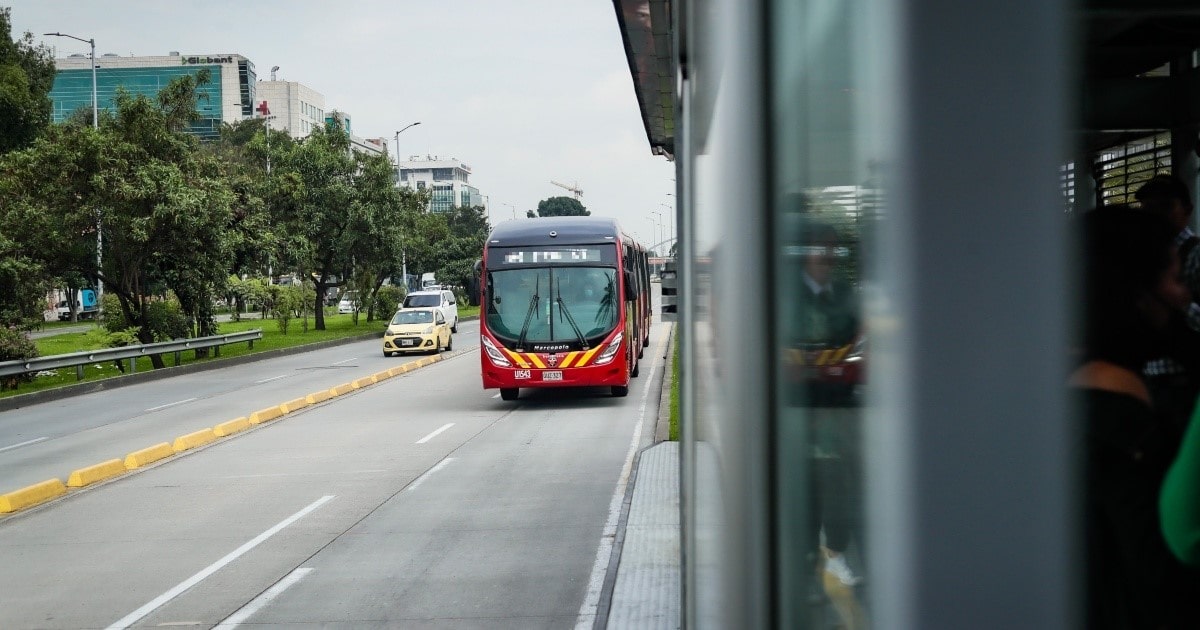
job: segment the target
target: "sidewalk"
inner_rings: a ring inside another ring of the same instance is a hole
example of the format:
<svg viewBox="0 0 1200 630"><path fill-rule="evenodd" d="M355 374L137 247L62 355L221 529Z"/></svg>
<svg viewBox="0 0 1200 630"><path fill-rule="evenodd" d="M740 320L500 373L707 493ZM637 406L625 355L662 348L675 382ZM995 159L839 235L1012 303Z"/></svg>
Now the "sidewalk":
<svg viewBox="0 0 1200 630"><path fill-rule="evenodd" d="M679 495L679 442L659 441L638 454L631 483L632 488L623 527L618 531L619 553L610 604L604 624L597 623L597 627L675 630L680 627L681 589L680 511ZM670 363L675 341L674 333L667 352L668 358L658 410L657 440L666 440L665 426L669 419L670 384L674 377Z"/></svg>

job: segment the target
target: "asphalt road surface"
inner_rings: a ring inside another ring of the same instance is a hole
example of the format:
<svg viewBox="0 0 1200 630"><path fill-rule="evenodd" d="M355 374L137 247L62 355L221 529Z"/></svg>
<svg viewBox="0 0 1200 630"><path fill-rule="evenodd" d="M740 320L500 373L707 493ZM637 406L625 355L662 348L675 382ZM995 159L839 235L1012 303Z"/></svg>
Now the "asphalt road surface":
<svg viewBox="0 0 1200 630"><path fill-rule="evenodd" d="M640 373L627 398L612 398L607 389L523 390L518 401L506 402L480 386L477 323L464 322L446 359L105 483L74 492L62 499L0 519L0 629L142 627L549 628L590 627L632 454L651 440L662 373L665 327L655 324ZM380 371L406 359L382 357L378 340L364 342L81 396L0 414L0 493L42 480L235 417Z"/></svg>

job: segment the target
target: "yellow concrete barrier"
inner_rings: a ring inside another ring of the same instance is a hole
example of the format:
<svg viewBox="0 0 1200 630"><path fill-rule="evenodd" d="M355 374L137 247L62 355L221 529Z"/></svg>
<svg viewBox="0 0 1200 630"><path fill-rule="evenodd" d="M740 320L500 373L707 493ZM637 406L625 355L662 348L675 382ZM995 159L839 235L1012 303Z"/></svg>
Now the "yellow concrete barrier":
<svg viewBox="0 0 1200 630"><path fill-rule="evenodd" d="M370 385L376 383L374 376L369 376L358 379L352 382L352 386L356 389L362 388Z"/></svg>
<svg viewBox="0 0 1200 630"><path fill-rule="evenodd" d="M165 442L150 447L133 452L127 455L124 463L127 470L132 470L174 455L175 451L170 444Z"/></svg>
<svg viewBox="0 0 1200 630"><path fill-rule="evenodd" d="M323 390L306 395L306 399L309 404L317 404L331 399L334 395L332 390Z"/></svg>
<svg viewBox="0 0 1200 630"><path fill-rule="evenodd" d="M252 424L258 424L279 418L283 415L283 412L279 405L260 410L253 413L249 417L249 422Z"/></svg>
<svg viewBox="0 0 1200 630"><path fill-rule="evenodd" d="M216 440L217 436L211 427L181 436L177 438L172 446L173 450L177 453L204 445L212 442Z"/></svg>
<svg viewBox="0 0 1200 630"><path fill-rule="evenodd" d="M396 366L388 370L389 375L393 377L400 375L406 372L403 365L399 366Z"/></svg>
<svg viewBox="0 0 1200 630"><path fill-rule="evenodd" d="M390 370L385 370L372 375L376 382L382 381L392 377Z"/></svg>
<svg viewBox="0 0 1200 630"><path fill-rule="evenodd" d="M251 425L248 417L241 417L218 424L213 427L213 432L219 437L224 437L249 429Z"/></svg>
<svg viewBox="0 0 1200 630"><path fill-rule="evenodd" d="M347 383L331 388L329 391L332 396L340 396L350 392L355 389L352 383Z"/></svg>
<svg viewBox="0 0 1200 630"><path fill-rule="evenodd" d="M280 409L284 414L291 413L309 406L307 398L302 397L287 402L280 405Z"/></svg>
<svg viewBox="0 0 1200 630"><path fill-rule="evenodd" d="M0 496L0 513L8 513L34 506L66 493L67 489L59 479L55 478L14 491Z"/></svg>
<svg viewBox="0 0 1200 630"><path fill-rule="evenodd" d="M124 474L127 470L122 459L113 459L98 464L73 471L70 475L67 483L67 487L81 487Z"/></svg>

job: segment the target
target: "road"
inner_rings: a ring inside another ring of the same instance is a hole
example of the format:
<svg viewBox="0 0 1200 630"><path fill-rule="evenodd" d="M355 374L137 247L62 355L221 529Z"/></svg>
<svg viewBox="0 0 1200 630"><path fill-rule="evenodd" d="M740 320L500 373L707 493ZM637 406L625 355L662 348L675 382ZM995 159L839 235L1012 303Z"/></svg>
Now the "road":
<svg viewBox="0 0 1200 630"><path fill-rule="evenodd" d="M477 323L463 323L448 359L315 406L204 448L0 520L0 628L209 627L420 627L555 628L591 625L632 454L650 441L661 380L665 329L656 323L640 376L626 398L612 398L606 389L523 391L519 401L507 402L480 388ZM375 340L211 372L197 373L0 414L0 448L39 437L46 439L0 452L0 479L40 480L199 428L379 371L404 359L384 359Z"/></svg>

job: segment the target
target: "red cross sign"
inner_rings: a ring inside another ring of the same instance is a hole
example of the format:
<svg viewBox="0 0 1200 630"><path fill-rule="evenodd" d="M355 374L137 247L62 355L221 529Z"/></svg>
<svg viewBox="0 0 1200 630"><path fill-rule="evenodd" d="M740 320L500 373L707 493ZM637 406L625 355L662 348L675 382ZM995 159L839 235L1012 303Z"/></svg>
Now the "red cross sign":
<svg viewBox="0 0 1200 630"><path fill-rule="evenodd" d="M266 100L260 102L256 109L261 115L266 116L270 114L270 111Z"/></svg>

